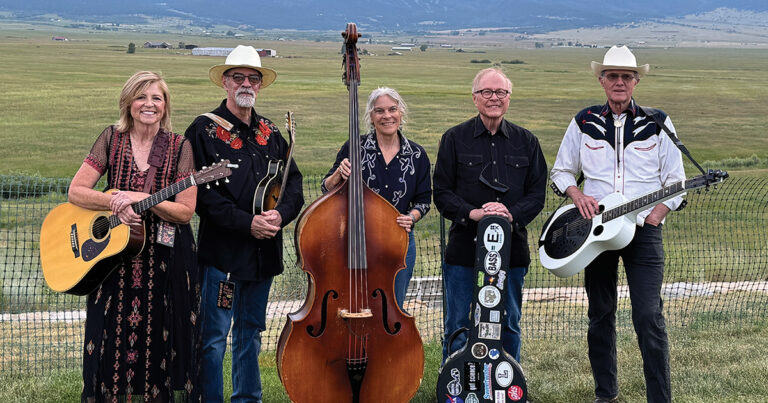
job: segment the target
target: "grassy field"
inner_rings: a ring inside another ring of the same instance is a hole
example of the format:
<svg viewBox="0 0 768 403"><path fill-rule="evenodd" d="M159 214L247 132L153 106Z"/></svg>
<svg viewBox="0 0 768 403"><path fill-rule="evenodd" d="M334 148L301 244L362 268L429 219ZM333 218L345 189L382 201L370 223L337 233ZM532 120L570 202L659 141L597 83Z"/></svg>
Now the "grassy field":
<svg viewBox="0 0 768 403"><path fill-rule="evenodd" d="M196 115L213 109L225 95L207 79L207 68L224 60L220 57L196 57L183 50L144 49L139 46L149 40L184 41L205 46L233 46L241 42L234 40L78 31L69 32L70 42L51 41L56 32L7 24L0 27L0 81L4 83L0 108L6 118L0 121L0 173L19 172L69 178L76 171L99 132L117 119L117 98L124 82L133 72L144 69L162 72L171 88L174 130L182 133ZM477 70L508 60L521 59L525 64L501 64L514 82L509 119L533 131L539 137L550 166L570 118L584 106L604 102L604 94L588 68L590 60L601 60L605 49L577 49L571 48L519 49L500 46L465 48L465 54L443 49L407 52L400 56L388 56L389 46L360 43L360 47L375 55L361 57L361 94L363 98L376 86L390 86L400 90L411 110L406 135L424 146L434 161L439 137L449 127L476 114L469 93L472 79ZM768 50L648 48L635 50L639 63L651 63L651 73L639 83L635 95L639 103L662 108L671 115L681 138L699 161L768 155L768 137L762 134L765 122L762 109L768 102ZM337 42L279 41L247 42L254 46L276 49L281 58L264 58L263 65L276 69L279 75L277 82L260 93L256 110L280 123L286 110L293 110L298 125L295 158L305 173L323 173L329 168L338 149L348 136L348 94L341 80L341 41ZM129 41L139 45L135 54L125 53ZM492 60L492 64L471 62L484 59Z"/></svg>
<svg viewBox="0 0 768 403"><path fill-rule="evenodd" d="M718 401L748 403L765 402L768 398L768 376L763 358L768 355L768 322L736 323L725 319L723 325L715 330L707 326L693 326L685 329L673 329L670 333L673 401L691 403ZM582 338L565 343L542 339L524 340L522 350L522 362L528 384L529 401L539 403L558 403L587 402L593 400L593 387L586 350L586 341ZM0 401L23 401L31 403L78 401L82 383L79 369L53 371L48 377L9 376L0 374ZM645 401L641 361L634 336L630 329L624 329L617 337L620 403ZM426 368L421 386L412 403L430 403L435 401L435 387L440 356L440 345L433 343L425 346ZM265 401L272 403L290 402L277 376L273 352L266 352L260 357ZM225 365L225 396L231 393L229 353Z"/></svg>
<svg viewBox="0 0 768 403"><path fill-rule="evenodd" d="M214 109L225 94L207 79L207 68L224 60L220 57L196 57L179 50L146 50L139 47L146 41L184 42L207 46L233 47L240 42L230 39L77 31L66 32L70 42L53 42L50 37L62 33L35 27L1 23L0 28L0 70L1 93L0 102L0 174L18 173L70 178L103 128L117 119L117 100L122 83L137 70L161 71L171 87L174 131L183 132L197 114ZM374 55L362 57L362 98L378 85L397 88L410 106L407 136L425 146L433 162L442 132L476 113L469 94L472 77L480 69L507 60L522 59L525 64L501 64L514 82L509 119L533 131L539 138L551 166L563 133L572 115L585 106L604 102L604 94L588 68L590 60L601 60L605 49L522 49L500 46L465 47L466 53L437 49L407 52L401 56L387 56L390 46L359 44ZM727 166L747 176L767 176L768 138L763 132L768 94L768 50L648 48L635 50L640 63L651 63L651 73L639 83L635 95L639 103L664 109L671 115L679 135L699 161L719 161L712 168ZM347 138L347 91L341 81L340 35L338 42L285 41L246 42L257 47L275 48L281 57L264 59L264 65L278 70L278 81L260 94L256 110L282 124L282 116L290 108L298 123L295 157L305 174L325 174L340 146ZM768 324L730 320L726 315L704 310L699 319L685 317L685 326L671 329L674 401L699 402L715 400L753 402L768 401L768 380L763 362L768 354ZM589 401L593 391L584 338L554 341L535 337L525 340L522 354L533 402ZM706 267L723 265L703 260L714 254L729 262L748 256L750 262L765 262L765 242L752 227L732 228L751 218L740 213L726 214L733 204L715 205L720 223L735 244L717 243L702 259L696 279L688 272L671 276L672 281L719 281ZM78 400L81 384L78 369L53 371L52 377L11 376L0 370L0 401L58 402ZM643 379L635 340L630 328L623 328L619 336L620 379L623 402L643 401ZM542 317L542 323L526 323L536 337L549 332L567 332L567 326L583 326L583 322L564 324L560 311L549 312L545 305L529 304L526 318ZM440 347L433 343L427 346L427 371L415 402L433 402ZM287 401L274 369L272 352L263 355L267 402ZM12 233L20 228L35 227L46 208L21 215L0 217L0 230ZM693 257L688 244L670 238L669 261L689 264ZM550 285L577 286L574 279L558 280L534 266L528 284L536 284L543 276ZM439 256L420 255L420 268L428 274L438 270ZM435 219L421 225L420 235L431 243L439 235ZM39 356L74 357L77 340L60 351L39 350ZM48 307L50 295L43 293L32 300L13 299L21 306ZM22 344L18 330L0 327L1 334ZM305 284L304 274L296 271L286 285ZM765 211L763 198L739 203ZM15 355L19 346L5 342L0 349ZM3 202L9 210L30 200ZM30 282L26 273L19 269L17 283ZM125 53L129 41L138 45L136 54ZM692 221L705 222L708 216L703 212ZM670 230L687 220L671 221ZM492 60L492 64L471 63L481 59ZM696 227L684 228L696 238ZM699 214L689 207L681 214ZM1 284L0 289L23 289ZM71 330L61 329L59 334L72 334ZM753 309L764 313L763 304ZM12 264L28 266L16 259Z"/></svg>

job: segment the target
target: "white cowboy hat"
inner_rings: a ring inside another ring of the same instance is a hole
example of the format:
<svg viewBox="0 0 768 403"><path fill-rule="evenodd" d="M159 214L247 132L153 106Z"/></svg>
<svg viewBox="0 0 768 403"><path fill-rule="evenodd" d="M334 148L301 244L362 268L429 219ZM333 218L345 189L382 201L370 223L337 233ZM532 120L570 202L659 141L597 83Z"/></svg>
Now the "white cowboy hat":
<svg viewBox="0 0 768 403"><path fill-rule="evenodd" d="M251 46L239 45L230 52L226 59L224 64L215 65L209 69L209 79L219 87L223 87L222 76L226 70L239 67L250 68L259 71L262 75L261 89L266 87L275 81L277 74L274 70L262 67L260 57L256 49Z"/></svg>
<svg viewBox="0 0 768 403"><path fill-rule="evenodd" d="M613 45L606 53L602 64L595 61L591 61L591 68L596 76L600 76L603 71L608 70L623 70L636 71L641 77L649 72L649 65L645 64L641 66L637 66L636 58L626 46L617 46Z"/></svg>

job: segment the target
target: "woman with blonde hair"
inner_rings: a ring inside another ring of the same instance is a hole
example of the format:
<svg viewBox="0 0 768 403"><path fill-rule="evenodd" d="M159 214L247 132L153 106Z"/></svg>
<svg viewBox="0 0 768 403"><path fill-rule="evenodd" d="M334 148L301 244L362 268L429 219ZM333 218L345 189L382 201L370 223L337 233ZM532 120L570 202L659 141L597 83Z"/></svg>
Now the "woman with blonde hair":
<svg viewBox="0 0 768 403"><path fill-rule="evenodd" d="M189 223L195 209L197 187L190 187L139 215L132 208L133 204L172 184L185 179L195 170L190 143L183 137L171 132L170 95L165 81L156 73L141 70L130 77L123 87L119 100L120 120L103 130L71 182L68 196L71 203L90 210L109 210L124 224L145 227L146 238L143 250L136 257L123 259L119 265L87 299L87 313L83 357L83 381L82 402L141 400L147 402L199 401L197 346L199 341L197 319L199 313L200 289L193 236ZM93 188L105 173L108 189L118 189L113 192L101 192Z"/></svg>

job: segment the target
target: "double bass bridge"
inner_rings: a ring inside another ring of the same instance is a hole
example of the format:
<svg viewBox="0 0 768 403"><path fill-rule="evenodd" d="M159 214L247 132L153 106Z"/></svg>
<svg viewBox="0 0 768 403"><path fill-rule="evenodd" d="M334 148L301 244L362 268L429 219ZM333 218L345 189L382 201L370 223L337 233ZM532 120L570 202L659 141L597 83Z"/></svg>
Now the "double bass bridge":
<svg viewBox="0 0 768 403"><path fill-rule="evenodd" d="M351 312L346 309L340 309L338 312L338 316L343 319L361 319L373 317L372 311L369 309L364 309L359 312Z"/></svg>

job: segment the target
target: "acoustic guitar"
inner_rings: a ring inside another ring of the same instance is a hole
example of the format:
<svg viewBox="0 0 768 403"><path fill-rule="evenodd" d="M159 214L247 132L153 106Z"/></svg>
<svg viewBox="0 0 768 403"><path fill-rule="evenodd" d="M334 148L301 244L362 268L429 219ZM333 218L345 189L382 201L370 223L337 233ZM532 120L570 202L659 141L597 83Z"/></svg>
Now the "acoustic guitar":
<svg viewBox="0 0 768 403"><path fill-rule="evenodd" d="M96 211L82 208L70 203L64 203L57 206L48 213L42 225L40 237L40 256L43 275L49 287L55 291L76 295L87 295L97 288L101 283L123 259L138 255L143 249L145 242L145 225L135 226L124 225L110 210ZM230 164L227 159L199 171L182 180L167 187L132 205L133 210L139 214L190 187L226 178L237 165ZM112 189L105 192L109 194L116 191Z"/></svg>
<svg viewBox="0 0 768 403"><path fill-rule="evenodd" d="M291 111L286 112L286 129L289 135L289 149L285 164L280 160L271 160L268 164L267 174L259 183L254 193L252 211L254 215L259 214L264 211L272 210L282 200L283 192L287 182L295 138L295 122Z"/></svg>
<svg viewBox="0 0 768 403"><path fill-rule="evenodd" d="M599 213L591 219L583 218L573 203L559 208L545 224L539 242L540 261L545 268L558 277L568 277L579 273L603 251L621 249L628 245L634 237L636 226L636 217L638 213L681 194L691 190L719 183L728 177L728 173L720 170L709 170L707 174L669 185L650 193L628 201L621 193L612 193L599 201Z"/></svg>

